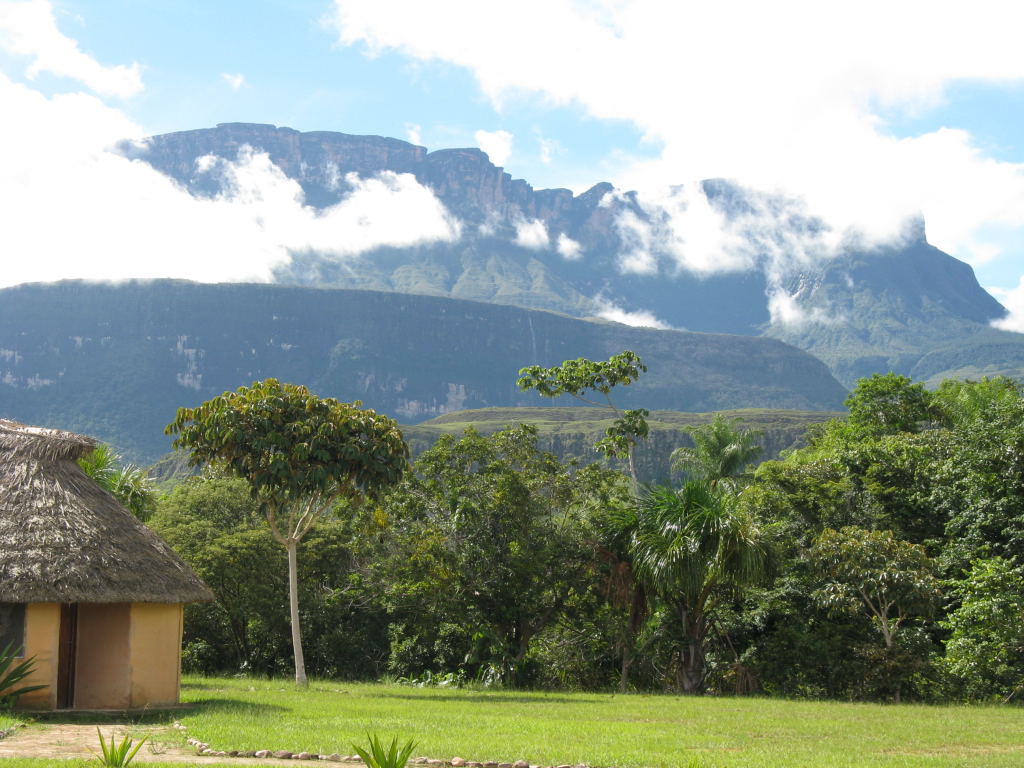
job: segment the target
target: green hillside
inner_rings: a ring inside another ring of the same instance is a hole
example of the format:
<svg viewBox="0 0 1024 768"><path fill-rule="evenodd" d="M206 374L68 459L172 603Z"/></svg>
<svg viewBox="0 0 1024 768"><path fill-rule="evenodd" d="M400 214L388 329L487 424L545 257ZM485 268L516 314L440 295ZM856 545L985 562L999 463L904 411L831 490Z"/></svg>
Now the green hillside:
<svg viewBox="0 0 1024 768"><path fill-rule="evenodd" d="M840 406L846 392L818 359L775 339L647 329L495 304L374 291L160 281L102 284L75 281L0 289L0 417L87 433L108 442L133 461L148 464L168 452L171 443L162 431L178 410L267 376L308 386L319 395L362 403L408 424L469 408L539 405L537 395L518 391L515 384L519 368L530 364L554 365L571 358L605 359L628 348L640 354L650 371L621 395L623 406L698 411L737 408L786 408L829 411Z"/></svg>

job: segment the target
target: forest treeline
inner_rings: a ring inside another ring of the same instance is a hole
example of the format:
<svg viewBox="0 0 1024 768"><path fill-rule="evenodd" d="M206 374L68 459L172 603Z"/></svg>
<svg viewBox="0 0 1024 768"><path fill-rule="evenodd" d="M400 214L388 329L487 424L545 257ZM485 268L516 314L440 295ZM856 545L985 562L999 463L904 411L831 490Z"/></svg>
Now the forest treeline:
<svg viewBox="0 0 1024 768"><path fill-rule="evenodd" d="M750 435L723 418L693 430L694 446L675 456L686 480L678 487L635 487L628 476L602 465L565 463L537 448L537 430L523 424L487 435L444 436L419 456L401 482L373 500L344 500L302 540L298 568L306 667L313 676L356 679L394 678L413 684L458 684L772 695L868 700L1015 700L1024 681L1024 400L1012 380L946 381L935 391L893 374L860 380L847 401L850 417L812 427L804 447L757 466ZM285 675L292 665L285 550L273 538L246 482L210 468L156 499L146 513L154 527L212 588L216 601L186 608L183 667L189 672Z"/></svg>

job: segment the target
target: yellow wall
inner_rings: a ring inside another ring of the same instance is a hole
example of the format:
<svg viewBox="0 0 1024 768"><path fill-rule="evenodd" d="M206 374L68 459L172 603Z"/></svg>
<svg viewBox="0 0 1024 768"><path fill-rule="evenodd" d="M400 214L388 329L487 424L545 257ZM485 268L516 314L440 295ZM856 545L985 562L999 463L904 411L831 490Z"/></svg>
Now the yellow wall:
<svg viewBox="0 0 1024 768"><path fill-rule="evenodd" d="M115 709L129 708L131 701L131 674L129 641L131 618L131 603L100 604L94 603L79 603L78 620L75 695L75 709Z"/></svg>
<svg viewBox="0 0 1024 768"><path fill-rule="evenodd" d="M77 651L74 707L82 709L117 709L177 704L179 699L180 659L184 607L180 604L125 603L113 604L80 603L78 607ZM27 604L25 618L25 656L35 656L35 668L25 685L43 684L48 687L25 695L19 699L19 707L30 709L52 709L56 708L61 606L56 603Z"/></svg>
<svg viewBox="0 0 1024 768"><path fill-rule="evenodd" d="M131 707L168 705L177 703L179 697L180 657L182 633L182 604L133 603L131 607Z"/></svg>
<svg viewBox="0 0 1024 768"><path fill-rule="evenodd" d="M19 698L18 706L31 709L52 709L56 706L60 618L60 603L36 603L26 605L25 620L25 657L35 656L35 667L33 673L23 681L25 685L45 684L47 688L25 694Z"/></svg>

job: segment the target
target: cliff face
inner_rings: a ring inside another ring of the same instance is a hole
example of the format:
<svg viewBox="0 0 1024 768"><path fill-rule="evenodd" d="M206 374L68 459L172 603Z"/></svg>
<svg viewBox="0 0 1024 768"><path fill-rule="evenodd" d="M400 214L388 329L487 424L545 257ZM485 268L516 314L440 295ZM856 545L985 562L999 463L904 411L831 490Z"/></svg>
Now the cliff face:
<svg viewBox="0 0 1024 768"><path fill-rule="evenodd" d="M949 374L1005 373L1024 376L1024 336L991 330L990 321L1005 314L1003 308L979 286L970 267L927 244L920 221L901 246L848 250L831 259L780 275L768 265L799 246L793 239L820 231L823 224L787 206L787 201L751 193L726 180L705 181L699 191L714 210L741 228L752 220L751 259L760 268L702 275L679 269L672 257L644 238L657 241L658 214L639 206L634 196L602 183L577 196L564 189L533 189L526 181L513 179L478 149L428 150L396 139L325 132L304 133L268 125L230 123L211 128L153 137L144 149L124 148L185 185L198 196L219 192L217 175L197 172L197 159L209 155L235 161L242 146L265 151L283 172L300 184L310 205L322 207L336 203L349 192L346 173L367 177L386 171L412 174L466 225L456 242L404 248L381 248L343 264L315 253L294 254L293 264L276 275L281 283L368 289L461 298L552 310L580 317L598 316L612 305L630 312L647 312L672 327L696 331L775 336L820 356L847 387L859 376L890 370L937 379ZM529 249L516 242L516 223L536 219L543 223L550 240L548 246ZM803 315L795 322L772 321L767 296L784 288ZM623 269L625 259L650 245L651 273L640 274ZM555 246L562 235L580 245L579 258L566 259ZM638 223L640 234L622 225L630 220Z"/></svg>
<svg viewBox="0 0 1024 768"><path fill-rule="evenodd" d="M107 285L74 282L26 285L0 291L0 416L84 432L112 442L135 460L153 460L170 446L162 431L180 406L192 406L221 392L271 376L308 385L319 394L357 401L409 423L466 408L546 404L537 396L515 388L518 368L532 364L553 365L578 356L602 359L631 348L649 362L651 371L622 394L623 405L695 411L742 407L785 407L823 411L839 407L846 393L818 359L776 340L641 329L492 304L400 294L255 285L206 285L169 281Z"/></svg>

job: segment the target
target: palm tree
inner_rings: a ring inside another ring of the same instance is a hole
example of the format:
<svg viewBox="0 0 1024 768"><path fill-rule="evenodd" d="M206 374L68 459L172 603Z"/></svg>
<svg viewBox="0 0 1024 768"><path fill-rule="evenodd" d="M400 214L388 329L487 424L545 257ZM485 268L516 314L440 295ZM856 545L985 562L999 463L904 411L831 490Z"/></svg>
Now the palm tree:
<svg viewBox="0 0 1024 768"><path fill-rule="evenodd" d="M726 419L721 413L715 415L712 422L687 430L694 442L694 446L677 448L671 455L672 469L683 473L687 478L704 480L714 487L723 484L734 490L746 476L743 470L761 454L762 448L756 442L763 434L758 431L738 428L738 419Z"/></svg>
<svg viewBox="0 0 1024 768"><path fill-rule="evenodd" d="M144 522L152 515L155 499L152 481L145 469L133 464L122 464L122 458L108 445L100 443L94 450L79 459L79 464L85 473L99 485L118 499L135 517Z"/></svg>
<svg viewBox="0 0 1024 768"><path fill-rule="evenodd" d="M753 518L738 508L735 495L722 492L706 480L691 480L677 491L663 485L646 489L638 500L636 522L630 547L635 571L649 591L659 596L679 620L681 628L681 661L677 669L677 682L684 693L693 694L703 691L705 679L705 642L715 613L724 598L734 597L740 589L765 581L772 569L772 553L765 534Z"/></svg>

